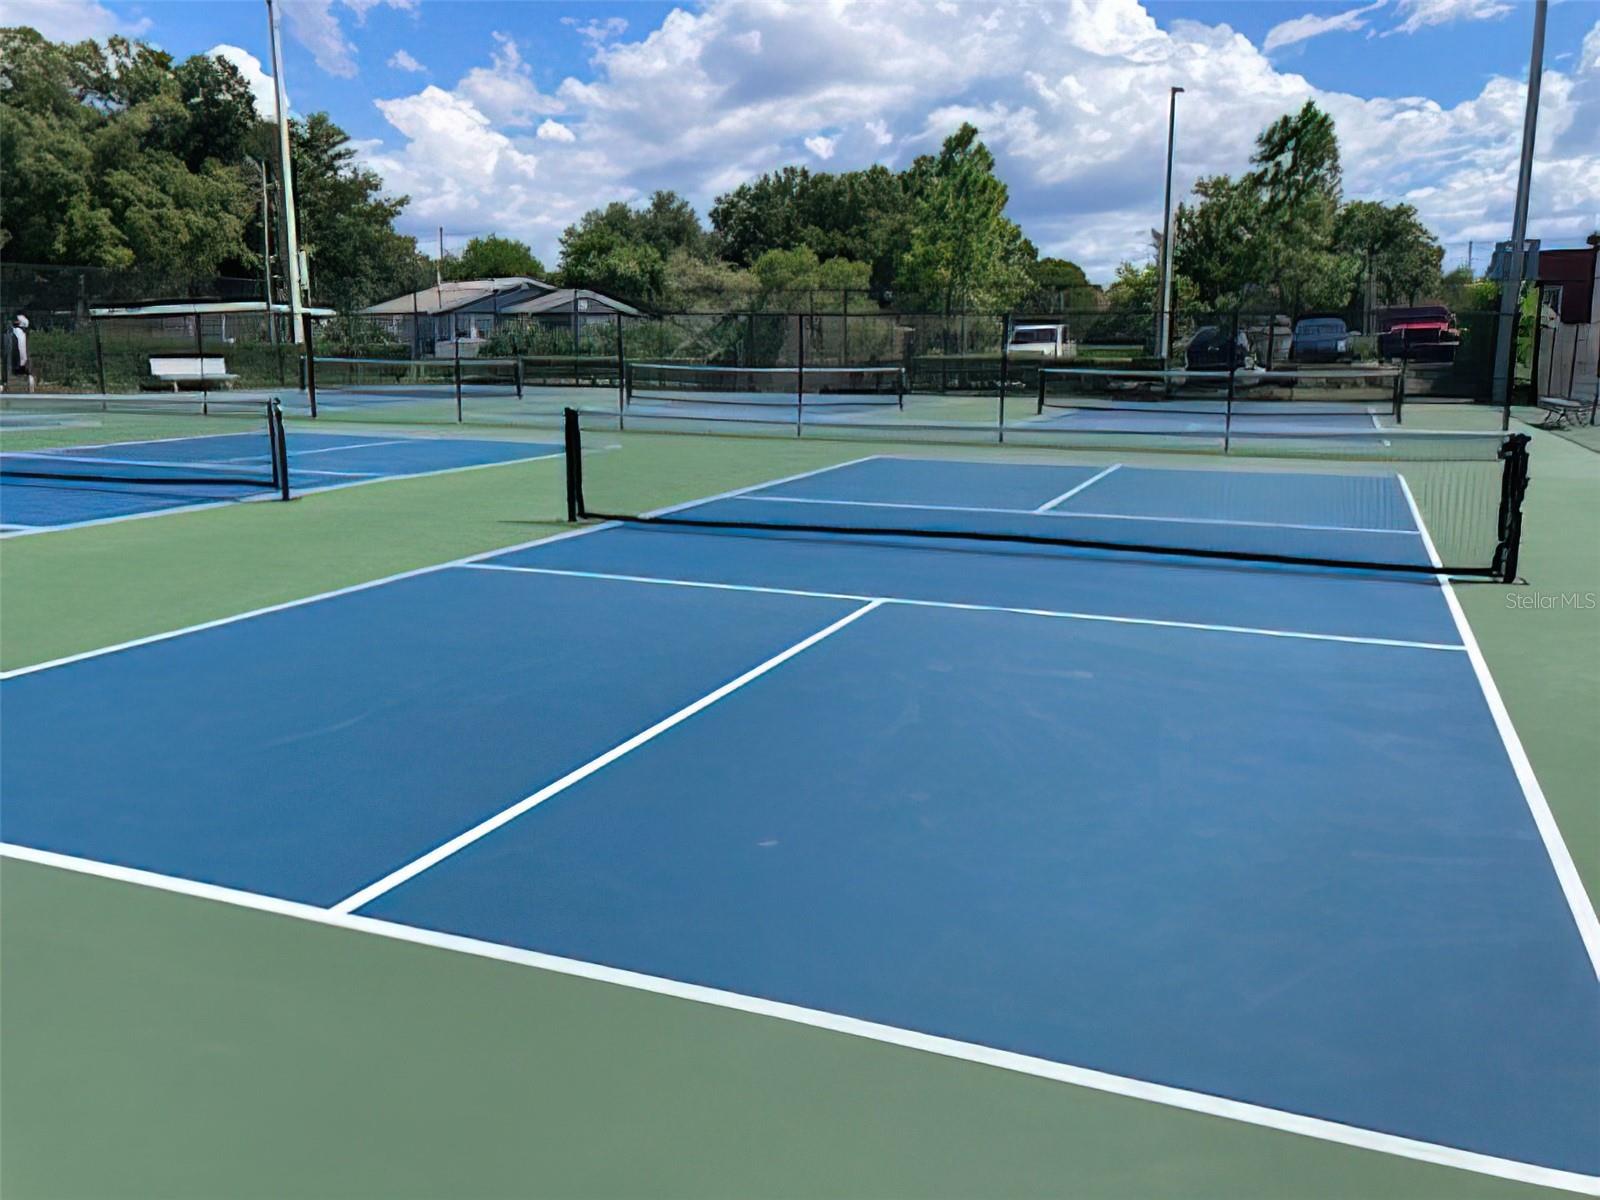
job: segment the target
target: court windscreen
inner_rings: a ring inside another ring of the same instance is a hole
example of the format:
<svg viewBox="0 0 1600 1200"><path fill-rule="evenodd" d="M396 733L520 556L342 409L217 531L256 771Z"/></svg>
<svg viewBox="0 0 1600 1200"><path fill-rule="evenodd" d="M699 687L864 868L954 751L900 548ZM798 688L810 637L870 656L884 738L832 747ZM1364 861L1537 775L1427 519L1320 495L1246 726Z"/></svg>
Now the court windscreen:
<svg viewBox="0 0 1600 1200"><path fill-rule="evenodd" d="M257 401L164 397L29 396L3 398L0 413L0 479L22 483L104 484L136 487L217 489L229 492L274 492L287 500L291 490L285 436L278 400Z"/></svg>
<svg viewBox="0 0 1600 1200"><path fill-rule="evenodd" d="M890 453L860 457L841 445L838 468L705 497L706 466L714 459L728 477L759 479L784 472L761 467L779 461L761 442L729 439L708 450L703 440L584 427L579 412L566 413L567 514L570 520L828 539L919 539L957 545L983 543L1388 572L1515 579L1528 465L1528 436L1470 432L1246 437L1251 451L1233 458L1187 457L1181 465L1128 465L1111 455L1002 448L986 451L900 444ZM927 477L908 487L893 463L928 463Z"/></svg>

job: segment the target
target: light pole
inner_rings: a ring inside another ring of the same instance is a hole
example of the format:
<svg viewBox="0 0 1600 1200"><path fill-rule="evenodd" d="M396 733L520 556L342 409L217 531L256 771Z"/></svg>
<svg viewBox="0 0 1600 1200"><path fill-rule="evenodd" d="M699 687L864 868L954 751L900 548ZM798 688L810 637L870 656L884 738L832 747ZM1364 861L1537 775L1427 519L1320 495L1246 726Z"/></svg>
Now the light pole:
<svg viewBox="0 0 1600 1200"><path fill-rule="evenodd" d="M272 295L270 249L270 227L267 174L265 164L252 156L246 155L246 160L257 167L260 176L261 198L262 248L264 294L267 305L267 316L271 340L275 345L278 341L276 317L272 310Z"/></svg>
<svg viewBox="0 0 1600 1200"><path fill-rule="evenodd" d="M1512 364L1515 332L1519 322L1521 285L1523 280L1525 237L1541 77L1547 0L1537 0L1534 11L1533 40L1529 70L1522 145L1507 277L1502 283L1493 383L1493 400L1502 406L1502 428L1508 428L1513 377Z"/></svg>
<svg viewBox="0 0 1600 1200"><path fill-rule="evenodd" d="M298 343L302 337L302 299L298 241L296 224L289 129L287 122L287 102L279 44L277 12L273 0L266 0L269 19L269 32L280 159L280 175L282 187L282 212L285 230L283 259L291 313L291 339Z"/></svg>
<svg viewBox="0 0 1600 1200"><path fill-rule="evenodd" d="M1161 290L1158 319L1157 355L1165 364L1170 348L1170 314L1172 283L1172 253L1171 240L1172 194L1176 96L1184 91L1183 87L1173 86L1169 88L1169 120L1164 209L1163 216Z"/></svg>

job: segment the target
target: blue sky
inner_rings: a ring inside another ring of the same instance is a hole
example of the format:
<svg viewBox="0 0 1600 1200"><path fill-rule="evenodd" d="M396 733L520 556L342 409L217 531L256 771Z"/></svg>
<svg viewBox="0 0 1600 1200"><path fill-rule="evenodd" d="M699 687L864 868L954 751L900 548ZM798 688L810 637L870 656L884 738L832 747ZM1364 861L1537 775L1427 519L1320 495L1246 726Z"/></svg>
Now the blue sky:
<svg viewBox="0 0 1600 1200"><path fill-rule="evenodd" d="M295 112L326 110L357 142L363 159L412 202L401 225L430 244L442 224L450 246L487 231L521 237L553 264L559 231L588 208L673 187L705 211L714 197L742 180L791 161L822 169L904 165L966 119L979 125L1012 192L1011 212L1042 251L1074 259L1103 281L1120 261L1148 258L1148 228L1159 223L1168 84L1181 84L1176 182L1184 190L1200 175L1242 170L1260 127L1311 98L1333 113L1341 137L1348 197L1413 202L1446 246L1448 261L1485 260L1490 242L1508 236L1533 15L1524 0L1225 1L1221 0L710 0L697 4L473 0L282 0L286 86ZM1530 235L1574 245L1600 224L1600 0L1568 0L1550 7ZM6 18L61 38L131 33L179 55L214 52L230 57L269 95L265 9L259 0L8 0Z"/></svg>

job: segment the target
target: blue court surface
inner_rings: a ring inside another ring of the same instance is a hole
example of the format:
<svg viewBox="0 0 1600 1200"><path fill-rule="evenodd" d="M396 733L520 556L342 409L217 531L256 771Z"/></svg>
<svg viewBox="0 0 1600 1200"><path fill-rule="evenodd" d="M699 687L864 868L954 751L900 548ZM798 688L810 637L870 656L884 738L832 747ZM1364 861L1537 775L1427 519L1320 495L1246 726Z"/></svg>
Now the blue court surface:
<svg viewBox="0 0 1600 1200"><path fill-rule="evenodd" d="M1593 1189L1600 1181L1600 986L1589 936L1595 920L1509 725L1441 585L1432 578L1218 564L1141 555L795 533L606 526L4 679L2 836L10 845L144 870L551 957L558 970L623 969L634 985L851 1029L865 1035L1472 1170ZM755 505L939 505L1035 512L1031 520L1161 520L1203 512L1224 523L1327 527L1362 514L1350 537L1424 543L1396 479L871 458L707 504L713 516Z"/></svg>
<svg viewBox="0 0 1600 1200"><path fill-rule="evenodd" d="M264 433L238 433L74 446L5 454L5 460L43 471L106 475L102 479L18 478L0 476L0 526L10 533L58 528L269 496L270 452ZM474 439L410 437L368 433L291 433L286 436L292 492L298 494L377 480L549 457L559 452L559 446ZM260 476L259 480L218 483L211 477Z"/></svg>

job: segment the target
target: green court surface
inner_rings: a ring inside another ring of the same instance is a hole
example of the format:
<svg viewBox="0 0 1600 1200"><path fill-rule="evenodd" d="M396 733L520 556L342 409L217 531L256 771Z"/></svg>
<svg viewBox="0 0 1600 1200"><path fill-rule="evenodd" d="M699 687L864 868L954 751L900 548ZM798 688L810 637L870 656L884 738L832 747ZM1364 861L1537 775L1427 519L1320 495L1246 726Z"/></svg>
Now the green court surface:
<svg viewBox="0 0 1600 1200"><path fill-rule="evenodd" d="M1507 1197L1563 1194L796 1024L285 916L6 859L0 873L5 936L0 941L0 1193L6 1197L263 1196ZM374 485L277 504L247 504L0 542L0 665L10 670L561 532L561 463L553 459ZM1458 593L1591 896L1600 894L1600 819L1592 795L1600 755L1589 732L1600 704L1600 461L1575 441L1536 433L1520 586L1460 584ZM859 457L862 446L848 441L676 437L670 439L677 475L657 474L639 504L719 491ZM1485 428L1485 413L1440 407L1418 426Z"/></svg>

